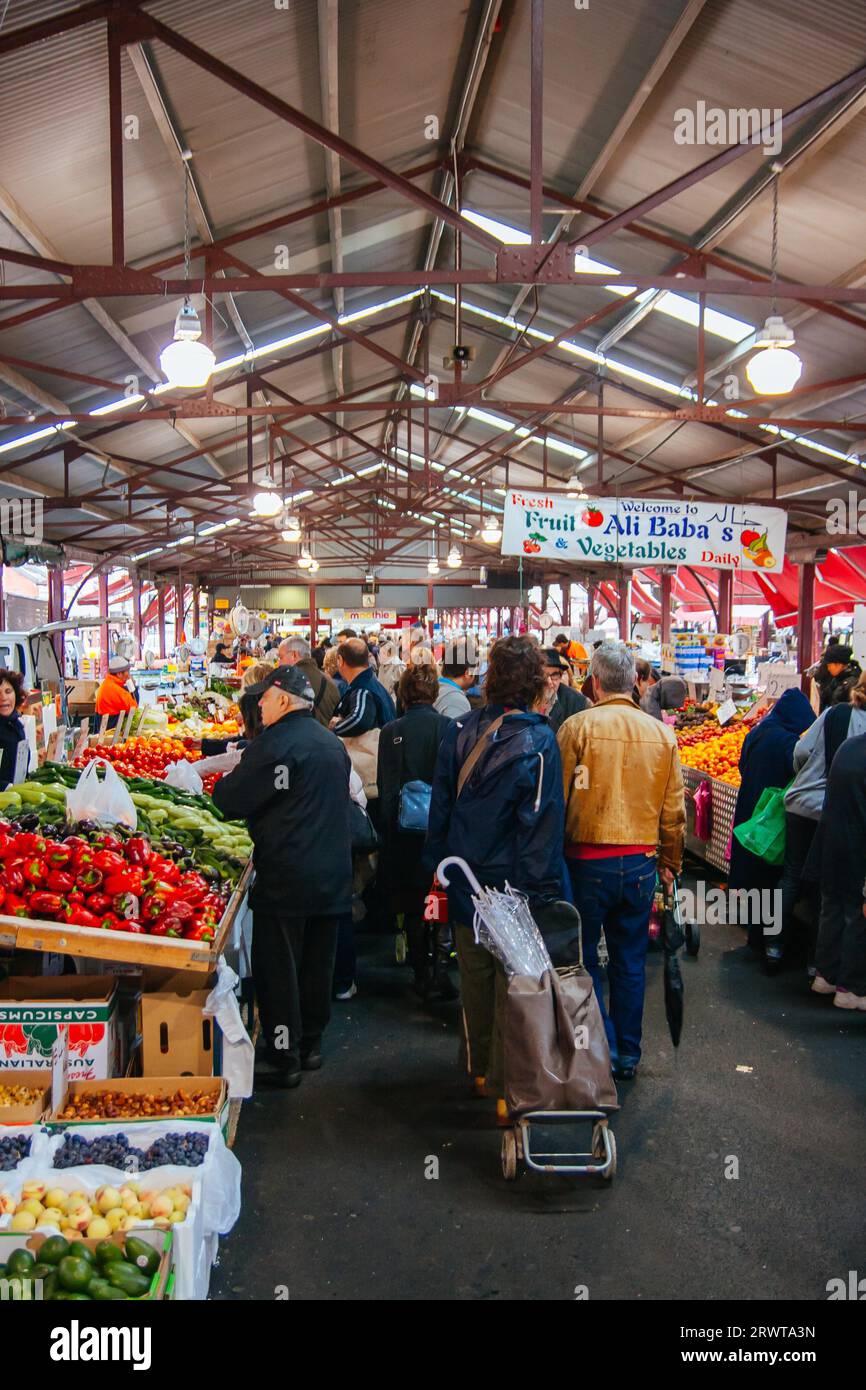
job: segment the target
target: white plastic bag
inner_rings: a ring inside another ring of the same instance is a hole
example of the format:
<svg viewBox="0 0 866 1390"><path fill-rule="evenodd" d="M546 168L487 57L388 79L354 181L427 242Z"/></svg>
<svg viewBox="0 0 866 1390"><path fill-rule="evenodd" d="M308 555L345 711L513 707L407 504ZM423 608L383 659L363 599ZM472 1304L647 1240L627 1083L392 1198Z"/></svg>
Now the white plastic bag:
<svg viewBox="0 0 866 1390"><path fill-rule="evenodd" d="M234 745L230 745L225 752L202 759L195 764L195 772L200 775L206 775L214 772L229 773L234 770L243 755L243 750L238 748Z"/></svg>
<svg viewBox="0 0 866 1390"><path fill-rule="evenodd" d="M201 794L203 790L203 784L201 778L190 763L185 760L181 760L168 765L164 779L166 785L178 789L196 794Z"/></svg>
<svg viewBox="0 0 866 1390"><path fill-rule="evenodd" d="M255 1057L255 1050L242 1021L237 998L234 991L240 979L221 956L218 963L218 980L204 1004L203 1012L216 1018L222 1033L222 1073L228 1083L230 1098L247 1098L252 1095Z"/></svg>
<svg viewBox="0 0 866 1390"><path fill-rule="evenodd" d="M122 824L135 831L137 824L137 814L135 805L127 787L110 762L99 757L90 762L79 779L77 786L66 791L67 819L74 824L84 820L93 820L104 826ZM104 781L99 780L98 770L101 765L104 769Z"/></svg>

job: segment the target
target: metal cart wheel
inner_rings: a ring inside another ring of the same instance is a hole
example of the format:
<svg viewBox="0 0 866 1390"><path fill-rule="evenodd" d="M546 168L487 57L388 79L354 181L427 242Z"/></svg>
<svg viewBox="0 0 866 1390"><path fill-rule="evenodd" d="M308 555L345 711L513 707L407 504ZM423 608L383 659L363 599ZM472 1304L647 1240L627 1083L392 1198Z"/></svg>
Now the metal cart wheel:
<svg viewBox="0 0 866 1390"><path fill-rule="evenodd" d="M518 1159L518 1141L514 1129L508 1129L503 1132L501 1147L501 1159L503 1175L508 1182L514 1180L519 1176L520 1170Z"/></svg>
<svg viewBox="0 0 866 1390"><path fill-rule="evenodd" d="M684 927L685 937L685 946L686 954L695 958L699 955L701 937L699 924L695 922L686 922Z"/></svg>
<svg viewBox="0 0 866 1390"><path fill-rule="evenodd" d="M611 1152L610 1164L603 1176L603 1181L608 1182L612 1181L617 1171L617 1150L615 1136L612 1130L609 1130L608 1135Z"/></svg>

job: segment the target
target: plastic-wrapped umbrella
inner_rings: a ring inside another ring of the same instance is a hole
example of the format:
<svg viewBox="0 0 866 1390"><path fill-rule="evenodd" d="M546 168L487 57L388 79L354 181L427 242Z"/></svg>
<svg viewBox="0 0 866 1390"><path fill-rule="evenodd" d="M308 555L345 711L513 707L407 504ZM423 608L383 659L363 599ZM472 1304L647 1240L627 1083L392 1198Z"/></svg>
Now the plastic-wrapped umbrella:
<svg viewBox="0 0 866 1390"><path fill-rule="evenodd" d="M684 988L680 965L679 952L685 940L678 890L678 881L674 879L670 902L665 904L663 928L665 1010L671 1037L674 1047L679 1045L682 1029L684 1010Z"/></svg>
<svg viewBox="0 0 866 1390"><path fill-rule="evenodd" d="M509 977L520 975L538 979L553 967L543 939L530 911L525 895L505 884L505 891L483 887L465 860L457 856L449 856L441 861L436 871L437 880L447 887L449 880L448 870L452 866L460 868L470 885L475 913L474 932L476 941L498 959Z"/></svg>

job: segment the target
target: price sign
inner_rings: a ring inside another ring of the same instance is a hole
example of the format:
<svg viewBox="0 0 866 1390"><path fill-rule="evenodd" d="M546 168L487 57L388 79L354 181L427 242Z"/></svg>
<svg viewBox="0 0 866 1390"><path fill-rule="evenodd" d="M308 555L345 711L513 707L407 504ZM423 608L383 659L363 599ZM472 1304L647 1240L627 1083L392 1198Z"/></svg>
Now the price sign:
<svg viewBox="0 0 866 1390"><path fill-rule="evenodd" d="M87 745L90 723L89 719L86 718L82 720L79 730L78 738L73 751L73 761L75 761L83 755L84 750Z"/></svg>
<svg viewBox="0 0 866 1390"><path fill-rule="evenodd" d="M57 718L55 706L51 703L42 707L42 723L43 741L47 747L51 738L57 727Z"/></svg>
<svg viewBox="0 0 866 1390"><path fill-rule="evenodd" d="M59 1111L65 1097L67 1082L68 1041L68 1029L66 1025L58 1025L56 1038L52 1046L51 1061L52 1083L52 1112Z"/></svg>
<svg viewBox="0 0 866 1390"><path fill-rule="evenodd" d="M665 643L661 645L660 661L661 669L663 674L672 674L675 670L675 657L673 644Z"/></svg>
<svg viewBox="0 0 866 1390"><path fill-rule="evenodd" d="M712 665L709 669L709 694L712 700L719 700L724 697L725 689L725 682L724 673L719 669Z"/></svg>
<svg viewBox="0 0 866 1390"><path fill-rule="evenodd" d="M736 705L731 698L722 703L716 713L717 719L720 725L726 724L736 713Z"/></svg>
<svg viewBox="0 0 866 1390"><path fill-rule="evenodd" d="M781 667L774 669L770 667L766 684L766 695L768 699L776 699L787 689L800 687L800 675L795 671L787 670Z"/></svg>

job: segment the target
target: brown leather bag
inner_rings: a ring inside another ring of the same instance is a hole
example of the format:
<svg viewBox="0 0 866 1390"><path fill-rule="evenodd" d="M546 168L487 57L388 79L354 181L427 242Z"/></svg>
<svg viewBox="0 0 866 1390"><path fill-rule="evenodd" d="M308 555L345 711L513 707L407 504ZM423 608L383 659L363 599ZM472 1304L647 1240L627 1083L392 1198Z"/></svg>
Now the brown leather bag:
<svg viewBox="0 0 866 1390"><path fill-rule="evenodd" d="M509 1111L514 1116L538 1110L618 1110L618 1098L612 1075L608 1042L590 974L583 966L576 966L559 973L546 971L539 982L526 976L514 976L508 984L503 1021L504 1047L505 1095Z"/></svg>

